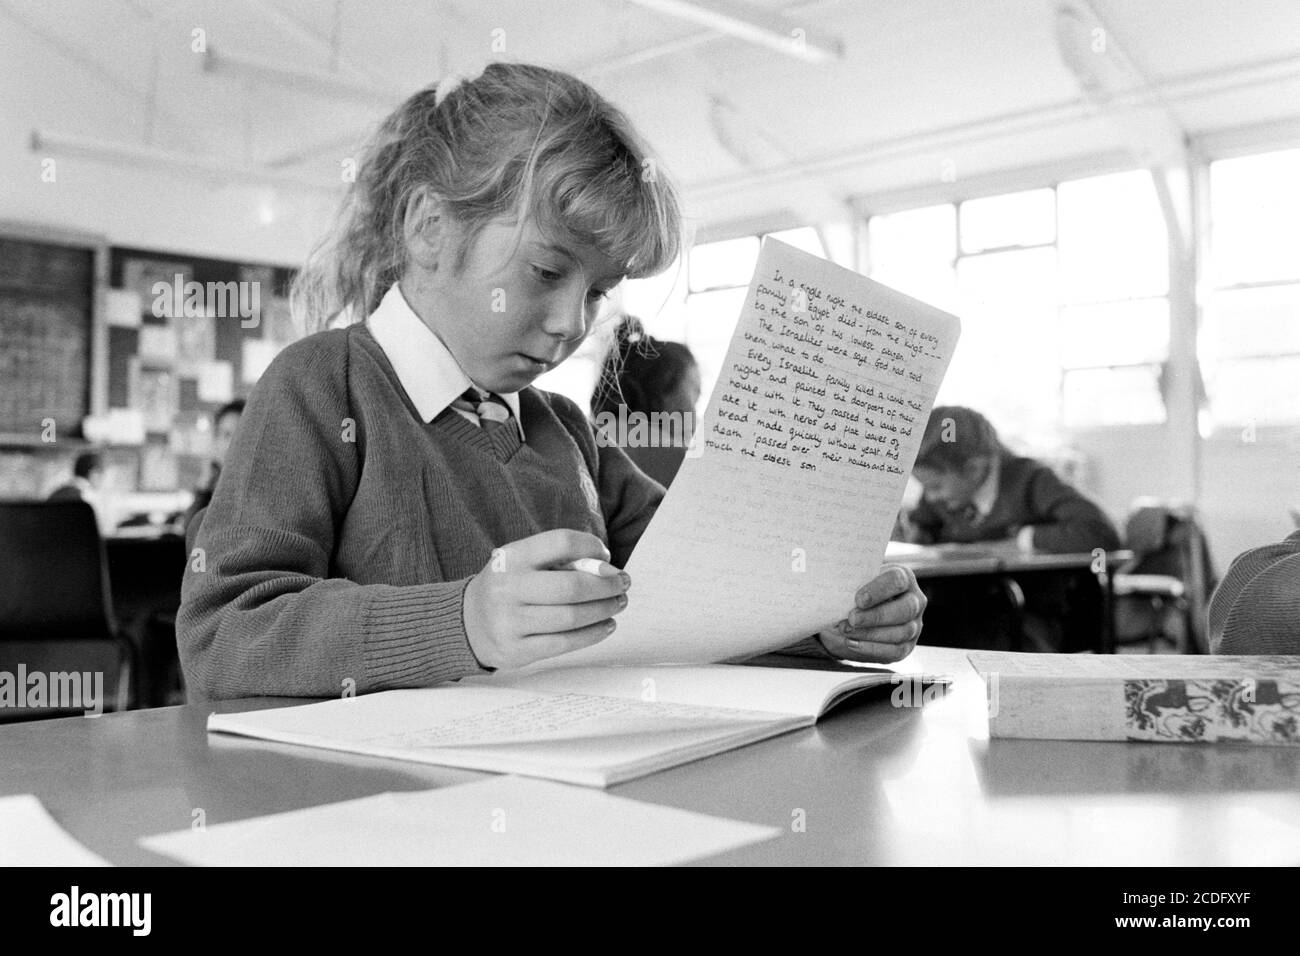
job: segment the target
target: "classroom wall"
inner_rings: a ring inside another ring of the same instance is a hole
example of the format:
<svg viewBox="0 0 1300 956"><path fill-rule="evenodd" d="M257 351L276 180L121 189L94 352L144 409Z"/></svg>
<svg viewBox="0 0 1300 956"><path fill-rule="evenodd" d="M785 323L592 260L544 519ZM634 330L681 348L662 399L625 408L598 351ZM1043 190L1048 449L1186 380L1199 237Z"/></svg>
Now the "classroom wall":
<svg viewBox="0 0 1300 956"><path fill-rule="evenodd" d="M1200 511L1216 569L1221 576L1234 556L1250 548L1280 540L1296 528L1289 515L1289 508L1300 509L1300 429L1262 428L1247 442L1238 430L1222 429L1200 445ZM1184 502L1190 499L1193 477L1187 458L1172 447L1164 426L1133 426L1075 431L1069 441L1089 459L1090 492L1120 526L1136 498L1147 496Z"/></svg>

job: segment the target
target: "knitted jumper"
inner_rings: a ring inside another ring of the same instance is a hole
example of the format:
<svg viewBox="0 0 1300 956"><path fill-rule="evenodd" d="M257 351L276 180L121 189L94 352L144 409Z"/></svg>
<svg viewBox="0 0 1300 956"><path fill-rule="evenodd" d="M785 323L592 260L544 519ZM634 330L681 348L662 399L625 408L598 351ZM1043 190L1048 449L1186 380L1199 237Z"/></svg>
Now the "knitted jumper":
<svg viewBox="0 0 1300 956"><path fill-rule="evenodd" d="M273 695L326 697L391 688L425 686L482 671L468 643L461 609L468 580L486 565L494 548L547 530L565 528L589 532L607 542L614 564L622 567L663 496L663 488L640 472L618 447L599 447L579 408L565 398L530 387L518 394L525 444L512 427L486 432L448 408L430 423L422 421L379 344L363 323L312 335L288 347L276 358L253 391L200 529L184 577L176 633L188 687L196 699Z"/></svg>

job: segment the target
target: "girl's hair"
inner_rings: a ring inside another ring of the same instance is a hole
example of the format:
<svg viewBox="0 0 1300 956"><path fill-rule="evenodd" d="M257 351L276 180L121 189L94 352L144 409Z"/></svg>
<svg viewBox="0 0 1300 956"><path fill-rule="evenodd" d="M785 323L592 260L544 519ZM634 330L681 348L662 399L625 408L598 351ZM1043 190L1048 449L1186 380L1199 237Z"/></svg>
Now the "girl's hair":
<svg viewBox="0 0 1300 956"><path fill-rule="evenodd" d="M938 406L933 409L922 438L915 466L942 471L959 471L973 458L998 456L1005 450L992 424L980 413L970 408L958 406Z"/></svg>
<svg viewBox="0 0 1300 956"><path fill-rule="evenodd" d="M630 278L663 272L678 256L681 244L681 216L676 191L623 114L582 81L562 72L524 64L493 63L478 77L447 90L440 103L435 86L417 92L385 119L367 148L329 236L310 255L293 288L294 313L309 331L323 326L341 312L354 322L370 314L405 267L404 222L409 202L425 187L441 200L464 234L455 266L462 266L470 245L487 222L501 215L522 224L529 217L557 241L589 244L623 264Z"/></svg>
<svg viewBox="0 0 1300 956"><path fill-rule="evenodd" d="M592 402L592 417L605 412L617 413L620 404L626 404L629 413L638 412L648 415L664 409L664 399L697 364L688 347L680 343L655 339L646 333L639 319L627 315L616 329L614 341L605 357Z"/></svg>

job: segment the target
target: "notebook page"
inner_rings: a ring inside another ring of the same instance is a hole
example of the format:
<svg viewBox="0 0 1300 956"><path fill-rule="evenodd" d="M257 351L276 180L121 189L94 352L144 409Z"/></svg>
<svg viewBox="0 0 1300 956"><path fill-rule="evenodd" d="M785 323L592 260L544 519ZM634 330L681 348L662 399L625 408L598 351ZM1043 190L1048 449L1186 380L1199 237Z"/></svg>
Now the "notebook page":
<svg viewBox="0 0 1300 956"><path fill-rule="evenodd" d="M846 616L857 589L876 575L935 396L961 331L957 318L775 240L766 239L726 358L694 443L660 509L639 542L627 567L634 581L614 635L597 645L543 662L533 668L614 663L707 663L761 653L793 643Z"/></svg>

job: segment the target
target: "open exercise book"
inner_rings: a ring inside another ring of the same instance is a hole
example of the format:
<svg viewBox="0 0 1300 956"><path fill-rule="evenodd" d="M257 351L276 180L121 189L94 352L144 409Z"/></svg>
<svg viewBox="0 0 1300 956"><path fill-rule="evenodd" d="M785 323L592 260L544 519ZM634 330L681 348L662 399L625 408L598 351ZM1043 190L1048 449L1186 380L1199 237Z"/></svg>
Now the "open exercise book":
<svg viewBox="0 0 1300 956"><path fill-rule="evenodd" d="M527 774L603 786L810 724L842 693L898 679L889 672L830 673L720 665L702 668L658 667L745 659L791 645L843 619L857 590L877 574L939 384L960 336L957 318L770 238L763 245L741 315L690 452L626 567L635 582L614 634L599 644L516 671L429 690L391 692L282 710L210 717L210 730L470 768Z"/></svg>

